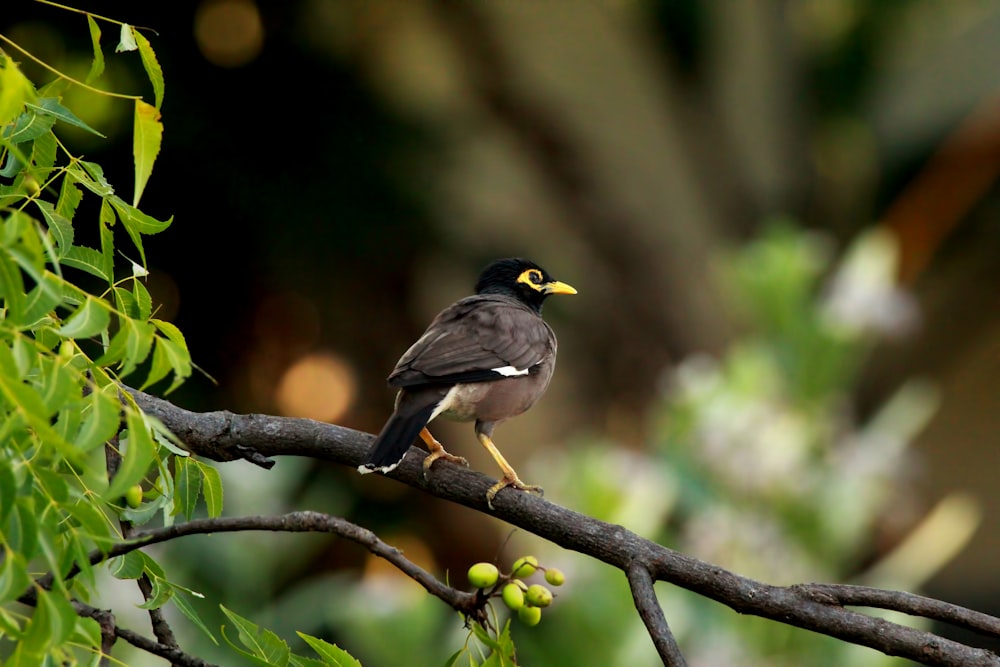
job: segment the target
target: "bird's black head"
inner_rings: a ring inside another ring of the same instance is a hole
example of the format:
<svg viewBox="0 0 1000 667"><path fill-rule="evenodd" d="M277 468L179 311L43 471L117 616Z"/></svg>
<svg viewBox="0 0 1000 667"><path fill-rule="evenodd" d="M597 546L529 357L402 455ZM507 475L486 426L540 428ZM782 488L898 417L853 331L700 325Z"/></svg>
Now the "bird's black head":
<svg viewBox="0 0 1000 667"><path fill-rule="evenodd" d="M481 273L475 289L477 294L502 294L514 297L523 302L537 312L541 312L542 303L551 294L577 294L576 290L568 284L554 280L546 271L530 260L519 258L507 258L493 261Z"/></svg>

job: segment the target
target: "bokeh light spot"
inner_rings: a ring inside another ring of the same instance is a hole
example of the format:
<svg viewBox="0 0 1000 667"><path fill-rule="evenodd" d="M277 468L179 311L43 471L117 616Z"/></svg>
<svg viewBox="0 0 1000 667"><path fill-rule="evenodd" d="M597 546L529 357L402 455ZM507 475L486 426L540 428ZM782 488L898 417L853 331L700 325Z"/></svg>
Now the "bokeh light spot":
<svg viewBox="0 0 1000 667"><path fill-rule="evenodd" d="M199 50L208 61L220 67L233 68L244 66L255 59L261 52L264 39L264 28L258 8L252 0L207 0L198 7L195 15L194 34Z"/></svg>
<svg viewBox="0 0 1000 667"><path fill-rule="evenodd" d="M283 374L277 386L275 397L276 403L282 415L332 422L339 420L353 403L357 392L354 372L346 362L332 353L314 353L301 358L291 365Z"/></svg>

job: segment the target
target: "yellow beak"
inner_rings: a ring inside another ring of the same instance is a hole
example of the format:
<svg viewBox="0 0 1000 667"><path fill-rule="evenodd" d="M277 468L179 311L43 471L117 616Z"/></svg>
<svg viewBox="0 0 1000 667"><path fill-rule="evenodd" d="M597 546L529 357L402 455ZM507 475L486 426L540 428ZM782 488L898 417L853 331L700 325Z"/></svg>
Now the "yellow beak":
<svg viewBox="0 0 1000 667"><path fill-rule="evenodd" d="M573 295L577 294L577 290L568 284L558 281L552 281L543 285L542 288L543 293L548 295L555 294Z"/></svg>

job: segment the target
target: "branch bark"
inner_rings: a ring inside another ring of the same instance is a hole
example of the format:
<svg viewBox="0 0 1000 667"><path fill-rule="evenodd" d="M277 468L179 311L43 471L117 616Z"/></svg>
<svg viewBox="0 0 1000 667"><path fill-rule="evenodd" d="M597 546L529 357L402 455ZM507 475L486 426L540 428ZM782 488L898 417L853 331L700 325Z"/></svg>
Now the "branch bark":
<svg viewBox="0 0 1000 667"><path fill-rule="evenodd" d="M387 476L436 496L491 515L570 550L580 552L633 575L630 584L642 594L640 611L666 664L663 651L670 648L657 614L649 608L643 575L636 568L643 567L652 581L665 581L724 604L742 614L750 614L813 631L928 665L947 667L1000 667L1000 658L992 652L845 608L845 604L880 607L958 624L991 636L1000 636L1000 620L947 603L896 592L815 584L775 586L743 577L718 566L693 558L641 537L622 526L607 523L550 502L538 496L506 488L497 495L490 512L484 496L494 480L478 472L452 465L436 465L426 480L422 471L423 454L411 454ZM246 457L233 452L250 451L263 458L291 455L312 457L354 467L362 463L374 435L310 420L221 412L195 413L143 393L129 389L141 409L158 418L185 442L192 452L221 462ZM184 523L172 529L184 530Z"/></svg>

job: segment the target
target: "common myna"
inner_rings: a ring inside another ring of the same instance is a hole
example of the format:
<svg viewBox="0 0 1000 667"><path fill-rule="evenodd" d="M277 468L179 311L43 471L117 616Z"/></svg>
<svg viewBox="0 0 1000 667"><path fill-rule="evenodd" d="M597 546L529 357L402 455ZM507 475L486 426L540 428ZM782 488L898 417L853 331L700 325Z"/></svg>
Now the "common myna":
<svg viewBox="0 0 1000 667"><path fill-rule="evenodd" d="M438 458L468 466L464 458L450 454L429 432L426 425L437 416L475 423L476 436L500 467L504 475L486 494L489 507L497 493L506 486L541 493L541 487L525 485L491 440L496 425L529 409L546 390L554 369L558 342L552 330L540 315L544 300L551 294L576 294L574 287L554 279L535 263L518 257L496 260L481 272L473 295L459 300L438 314L423 335L405 352L388 378L389 386L398 387L394 411L371 446L367 462L358 467L360 472L388 472L396 467L419 435L431 453L422 461L425 474Z"/></svg>

